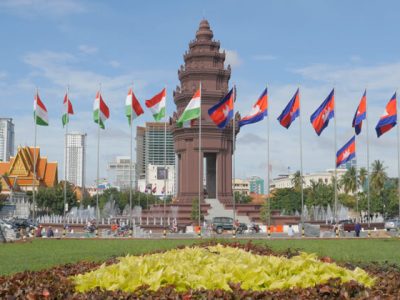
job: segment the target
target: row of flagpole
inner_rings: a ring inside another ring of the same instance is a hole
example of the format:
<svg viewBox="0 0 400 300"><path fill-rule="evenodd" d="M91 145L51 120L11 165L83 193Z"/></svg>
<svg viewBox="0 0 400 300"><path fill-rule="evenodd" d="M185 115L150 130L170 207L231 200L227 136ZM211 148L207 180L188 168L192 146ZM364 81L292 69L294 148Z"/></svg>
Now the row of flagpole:
<svg viewBox="0 0 400 300"><path fill-rule="evenodd" d="M232 184L234 184L235 166L235 128L234 103L236 99L236 89L235 87L216 104L207 111L209 115L219 128L224 128L233 117L232 148ZM335 104L334 97L334 89L317 110L313 113L310 120L318 136L328 126L330 118L334 118L335 182L335 216L337 220L337 171L339 151L337 153ZM251 113L239 121L239 127L258 122L267 116L267 194L270 195L270 171L269 146L270 142L268 104L268 96L266 88L252 109ZM300 108L299 88L278 119L282 126L288 128L299 115L300 143L300 166L301 188L302 222L304 201L302 143L302 130ZM163 117L165 119L164 128L164 218L166 213L166 178L167 174L166 161L166 87L161 92L146 102L146 106L152 110L154 119L159 122ZM34 208L33 213L35 217L35 189L37 174L36 166L37 158L36 148L37 138L37 125L48 125L47 111L40 99L37 90L34 105L35 126L34 141L35 150L33 154L34 158L33 196ZM368 214L370 215L369 143L366 92L365 92L353 120L353 126L356 130L356 134L353 138L361 132L362 121L366 120L367 132L367 166L368 180L367 184L368 204ZM97 157L97 185L99 181L99 164L100 128L104 128L104 122L109 116L109 110L101 96L101 85L94 104L94 118L98 126ZM396 125L398 118L396 92L386 107L385 114L381 117L376 129L378 137ZM132 211L132 169L133 113L138 117L143 111L131 88L126 99L131 95L129 122L131 127L130 144L131 163L130 168L130 207ZM199 220L200 222L201 208L202 181L201 171L202 167L201 154L201 82L200 84L200 111L194 118L199 118ZM69 87L64 100L66 109L65 134L68 135L69 114L73 114L72 105L68 97ZM397 127L398 159L398 173L400 174L400 133ZM235 196L233 192L233 217L236 218L236 205ZM65 145L65 168L64 173L66 178L67 154L67 145ZM64 214L66 209L66 181L64 187ZM97 218L99 218L98 197L98 190L96 196ZM400 176L399 177L399 217L400 215ZM181 119L190 105L189 103L178 122L182 123ZM339 163L347 162L349 158L344 157ZM354 152L350 154L355 158L355 140L354 143ZM226 114L225 109L231 110Z"/></svg>

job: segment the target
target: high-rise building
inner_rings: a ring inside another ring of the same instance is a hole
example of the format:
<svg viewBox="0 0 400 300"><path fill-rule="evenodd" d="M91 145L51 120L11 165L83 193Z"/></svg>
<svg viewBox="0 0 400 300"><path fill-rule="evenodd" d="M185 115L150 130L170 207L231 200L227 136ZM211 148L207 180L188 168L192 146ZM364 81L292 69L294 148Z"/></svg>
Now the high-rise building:
<svg viewBox="0 0 400 300"><path fill-rule="evenodd" d="M260 194L260 195L264 194L264 180L261 178L257 176L253 176L248 179L250 184L250 193Z"/></svg>
<svg viewBox="0 0 400 300"><path fill-rule="evenodd" d="M66 153L65 158L66 168L66 172L65 176L67 181L77 186L85 187L85 178L86 170L85 172L86 156L86 134L76 133L68 133L66 136Z"/></svg>
<svg viewBox="0 0 400 300"><path fill-rule="evenodd" d="M165 166L163 164L175 166L175 157L172 134L167 123L166 138L166 156L165 158L165 123L147 122L144 127L137 127L136 142L136 171L137 179L145 179L148 171L147 165Z"/></svg>
<svg viewBox="0 0 400 300"><path fill-rule="evenodd" d="M14 155L14 125L11 118L0 118L0 161L9 161L11 156Z"/></svg>
<svg viewBox="0 0 400 300"><path fill-rule="evenodd" d="M107 167L109 181L111 182L113 186L119 188L120 190L129 189L130 187L130 172L131 160L129 156L117 156L114 162L108 162L108 169ZM135 166L136 165L132 164L132 182L135 183Z"/></svg>

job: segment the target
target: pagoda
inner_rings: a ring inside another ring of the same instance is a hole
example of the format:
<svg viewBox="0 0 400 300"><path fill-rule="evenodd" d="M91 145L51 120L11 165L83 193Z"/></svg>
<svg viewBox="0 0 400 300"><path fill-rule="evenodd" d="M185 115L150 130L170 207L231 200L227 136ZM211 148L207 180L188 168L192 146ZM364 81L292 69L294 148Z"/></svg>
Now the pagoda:
<svg viewBox="0 0 400 300"><path fill-rule="evenodd" d="M201 196L202 200L206 197L212 199L217 199L225 204L230 204L232 200L232 177L233 121L224 129L220 129L213 123L208 114L208 109L219 101L228 92L231 69L229 64L226 68L224 64L226 56L224 51L220 52L220 42L213 40L213 33L207 20L202 20L196 34L196 38L189 43L189 50L183 55L184 63L178 71L180 86L176 87L173 95L176 108L171 124L174 142L174 148L177 155L177 201L181 203L190 203L199 196L199 179L205 184ZM189 127L185 126L181 128L177 126L176 122L200 85L202 86L201 108L202 114L201 159L203 163L199 164L199 119L194 120ZM199 178L199 168L201 168L201 173L205 178ZM238 115L235 118L237 123ZM237 128L235 133L239 133Z"/></svg>

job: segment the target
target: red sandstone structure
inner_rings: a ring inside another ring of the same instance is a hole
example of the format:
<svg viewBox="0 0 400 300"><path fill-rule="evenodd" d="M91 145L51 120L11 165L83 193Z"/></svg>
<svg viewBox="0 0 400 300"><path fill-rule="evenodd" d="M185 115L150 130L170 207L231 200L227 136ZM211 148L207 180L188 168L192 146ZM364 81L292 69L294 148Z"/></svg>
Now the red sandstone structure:
<svg viewBox="0 0 400 300"><path fill-rule="evenodd" d="M205 191L202 195L202 201L205 197L217 199L226 204L232 203L232 156L233 134L233 121L224 129L219 129L211 120L208 114L208 109L219 101L228 92L231 67L224 68L225 53L220 51L220 42L213 40L213 33L207 20L202 20L196 35L196 40L189 42L189 51L184 54L184 65L177 71L181 84L175 90L173 95L177 110L172 120L172 128L175 151L177 155L177 200L181 203L190 203L199 196L199 167L202 169L200 174L205 174ZM182 113L198 87L202 84L202 101L201 105L202 115L202 146L201 150L204 164L199 165L199 121L195 119L190 128L180 128L176 126L176 121Z"/></svg>

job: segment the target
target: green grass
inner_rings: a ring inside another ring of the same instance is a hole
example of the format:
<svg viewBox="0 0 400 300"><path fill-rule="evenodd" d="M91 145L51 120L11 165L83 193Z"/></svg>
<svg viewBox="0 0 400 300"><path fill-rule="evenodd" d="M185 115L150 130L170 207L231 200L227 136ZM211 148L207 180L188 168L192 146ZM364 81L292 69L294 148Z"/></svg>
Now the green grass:
<svg viewBox="0 0 400 300"><path fill-rule="evenodd" d="M120 256L128 254L140 254L155 251L161 249L169 249L181 245L189 245L199 241L197 240L36 240L26 243L0 244L0 275L5 275L27 270L37 270L47 268L56 265L77 262L82 260L101 261L113 256ZM400 264L400 239L377 239L319 240L253 240L254 244L267 245L276 250L284 250L288 248L297 248L307 252L312 252L322 256L329 256L338 261L359 262L387 262Z"/></svg>

